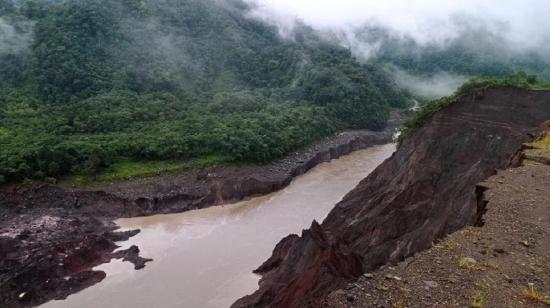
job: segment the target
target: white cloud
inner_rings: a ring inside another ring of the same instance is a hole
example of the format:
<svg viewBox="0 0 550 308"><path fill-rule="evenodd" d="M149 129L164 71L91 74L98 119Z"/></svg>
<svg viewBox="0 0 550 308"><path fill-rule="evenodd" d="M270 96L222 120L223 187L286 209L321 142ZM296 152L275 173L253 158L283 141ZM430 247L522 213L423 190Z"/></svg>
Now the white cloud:
<svg viewBox="0 0 550 308"><path fill-rule="evenodd" d="M460 22L466 21L482 25L491 31L501 33L510 44L523 49L547 49L550 41L550 0L456 0L452 1L434 0L276 0L244 0L257 5L251 14L256 17L279 27L280 33L288 37L292 33L296 18L318 30L345 33L344 37L350 45L357 43L352 31L366 24L374 24L390 30L398 35L409 36L421 44L444 42L457 36L460 32Z"/></svg>
<svg viewBox="0 0 550 308"><path fill-rule="evenodd" d="M444 72L440 72L427 77L414 76L395 67L390 72L394 78L395 82L401 87L425 99L433 99L452 94L464 83L469 79L465 76L453 75Z"/></svg>
<svg viewBox="0 0 550 308"><path fill-rule="evenodd" d="M0 54L13 53L17 53L22 50L28 47L29 43L30 45L31 38L30 34L32 30L32 24L28 22L20 22L19 27L24 31L19 31L11 24L1 17L0 18Z"/></svg>

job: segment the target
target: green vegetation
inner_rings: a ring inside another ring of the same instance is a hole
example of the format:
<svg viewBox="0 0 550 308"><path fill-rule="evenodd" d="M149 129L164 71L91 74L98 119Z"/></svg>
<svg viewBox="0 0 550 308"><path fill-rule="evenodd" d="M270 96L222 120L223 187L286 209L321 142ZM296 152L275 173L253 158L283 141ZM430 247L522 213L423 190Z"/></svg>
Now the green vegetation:
<svg viewBox="0 0 550 308"><path fill-rule="evenodd" d="M250 7L240 0L0 0L0 30L8 35L0 40L0 182L21 181L25 179L80 178L110 180L190 168L203 157L223 157L224 162L262 163L277 158L339 130L365 128L379 130L385 127L390 110L408 106L408 95L399 89L385 69L390 62L413 73L423 74L446 69L453 73L466 66L463 72L478 75L507 73L501 61L487 66L489 58L470 54L463 47L460 54L422 49L420 57L414 56L420 47L389 41L383 43L381 56L367 63L359 63L348 49L334 45L306 26L297 26L292 40L281 38L276 29L246 16ZM441 106L429 105L426 110L407 126L409 131Z"/></svg>
<svg viewBox="0 0 550 308"><path fill-rule="evenodd" d="M370 41L380 43L380 50L377 57L373 61L399 67L414 76L428 76L442 72L460 76L503 77L513 74L521 69L531 74L535 74L545 79L550 79L550 61L544 52L524 51L516 50L498 33L482 27L469 27L468 29L457 34L455 38L449 40L444 44L438 43L420 44L411 38L404 38L393 35L386 30L382 29L371 30L368 32Z"/></svg>
<svg viewBox="0 0 550 308"><path fill-rule="evenodd" d="M359 64L348 50L324 42L310 29L302 29L293 41L282 39L273 28L246 17L247 6L240 1L190 0L67 0L0 0L0 19L9 27L17 46L9 49L0 47L0 175L3 181L19 181L26 178L39 179L72 176L109 180L190 167L186 164L161 162L195 161L203 157L223 157L226 162L265 162L281 156L341 129L352 128L383 129L390 109L406 106L407 100L383 71L375 66Z"/></svg>
<svg viewBox="0 0 550 308"><path fill-rule="evenodd" d="M68 176L62 179L62 183L70 185L85 185L95 183L113 182L143 177L184 171L201 169L209 166L225 164L227 158L216 156L206 156L185 162L171 161L142 161L120 160L112 164L107 168L91 176L88 174L76 174Z"/></svg>
<svg viewBox="0 0 550 308"><path fill-rule="evenodd" d="M529 288L523 289L521 293L525 299L538 304L550 305L550 294L545 294L535 290L534 285L533 283L529 283Z"/></svg>
<svg viewBox="0 0 550 308"><path fill-rule="evenodd" d="M422 107L422 109L406 122L399 137L399 141L408 136L421 127L431 118L434 113L458 101L464 95L472 95L481 96L486 89L499 86L504 87L512 87L537 90L550 89L550 85L538 82L537 77L533 75L529 75L522 71L502 78L486 77L473 79L461 86L453 95L435 100L429 102Z"/></svg>
<svg viewBox="0 0 550 308"><path fill-rule="evenodd" d="M483 292L478 291L474 296L471 303L470 307L475 308L481 308L485 307L486 303L485 294L484 296Z"/></svg>
<svg viewBox="0 0 550 308"><path fill-rule="evenodd" d="M531 143L529 145L537 149L549 149L550 151L550 133L546 133L541 139Z"/></svg>

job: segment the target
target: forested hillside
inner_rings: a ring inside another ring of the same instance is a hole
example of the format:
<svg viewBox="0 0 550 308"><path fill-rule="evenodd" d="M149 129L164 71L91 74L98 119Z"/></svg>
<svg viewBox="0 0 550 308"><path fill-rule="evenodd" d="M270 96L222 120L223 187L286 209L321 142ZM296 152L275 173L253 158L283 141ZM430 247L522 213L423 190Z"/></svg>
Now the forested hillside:
<svg viewBox="0 0 550 308"><path fill-rule="evenodd" d="M503 77L513 74L519 70L534 74L546 79L550 78L550 62L545 51L530 49L523 46L516 46L507 40L505 33L490 31L482 26L475 26L465 23L457 25L456 37L441 42L435 41L422 44L410 37L397 36L393 33L383 28L372 28L359 31L360 40L378 46L378 51L371 61L381 64L396 66L413 75L428 75L443 72L451 74L472 77Z"/></svg>
<svg viewBox="0 0 550 308"><path fill-rule="evenodd" d="M280 37L278 29L251 17L249 5L239 0L0 0L0 182L47 178L54 180L70 174L93 178L100 172L116 172L121 163L131 169L157 170L159 165L168 170L217 162L265 162L281 156L338 130L359 128L384 129L390 109L407 107L409 93L396 85L393 69L397 68L419 77L445 72L462 76L503 76L520 69L548 76L549 62L538 53L513 54L499 36L481 31L466 31L444 45L421 45L409 38L398 37L383 29L364 29L357 38L379 48L375 56L367 61L355 59L351 51L301 23L297 25L291 38Z"/></svg>
<svg viewBox="0 0 550 308"><path fill-rule="evenodd" d="M406 106L406 100L383 71L373 66L360 65L347 50L322 41L305 27L293 41L279 38L276 30L246 16L247 6L239 1L185 0L0 0L0 145L0 181L21 180L25 178L56 178L69 174L95 174L117 161L186 160L203 157L226 161L262 162L278 157L337 130L347 128L383 129L390 108Z"/></svg>

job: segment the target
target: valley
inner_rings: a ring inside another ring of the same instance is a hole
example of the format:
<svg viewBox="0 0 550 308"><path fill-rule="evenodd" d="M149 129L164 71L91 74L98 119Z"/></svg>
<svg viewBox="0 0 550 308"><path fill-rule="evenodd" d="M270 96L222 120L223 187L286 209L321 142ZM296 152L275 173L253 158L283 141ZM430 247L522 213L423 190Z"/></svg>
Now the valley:
<svg viewBox="0 0 550 308"><path fill-rule="evenodd" d="M548 186L550 98L549 4L539 0L507 1L316 1L314 5L306 0L0 0L0 307L97 307L112 308L153 307L313 307L542 307L549 304Z"/></svg>

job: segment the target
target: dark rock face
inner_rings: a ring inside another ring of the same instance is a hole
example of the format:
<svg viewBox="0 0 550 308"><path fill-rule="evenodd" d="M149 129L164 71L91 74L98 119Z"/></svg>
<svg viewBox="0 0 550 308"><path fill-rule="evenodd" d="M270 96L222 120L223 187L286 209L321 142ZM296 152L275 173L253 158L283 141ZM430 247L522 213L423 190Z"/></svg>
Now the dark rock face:
<svg viewBox="0 0 550 308"><path fill-rule="evenodd" d="M477 201L481 193L476 184L492 175L496 169L504 169L513 163L524 142L532 140L537 134L533 129L550 118L550 91L529 91L510 88L493 88L485 91L483 95L464 95L454 104L435 114L426 124L404 140L395 154L364 180L338 204L321 225L314 222L310 229L304 231L301 237L289 236L275 248L273 255L259 270L263 277L258 291L238 301L233 307L319 307L318 300L331 291L340 287L347 281L387 263L394 263L430 247L434 241L469 224L482 224L483 202Z"/></svg>
<svg viewBox="0 0 550 308"><path fill-rule="evenodd" d="M104 272L91 270L93 267L115 258L120 258L135 264L136 269L143 268L150 259L144 259L139 256L139 249L134 246L127 250L111 253L118 247L114 242L126 240L140 231L117 232L115 227L111 222L84 215L69 216L65 211L53 210L47 212L39 211L23 214L9 221L0 223L0 307L26 307L41 304L50 299L63 299L72 294L101 281L106 277Z"/></svg>

